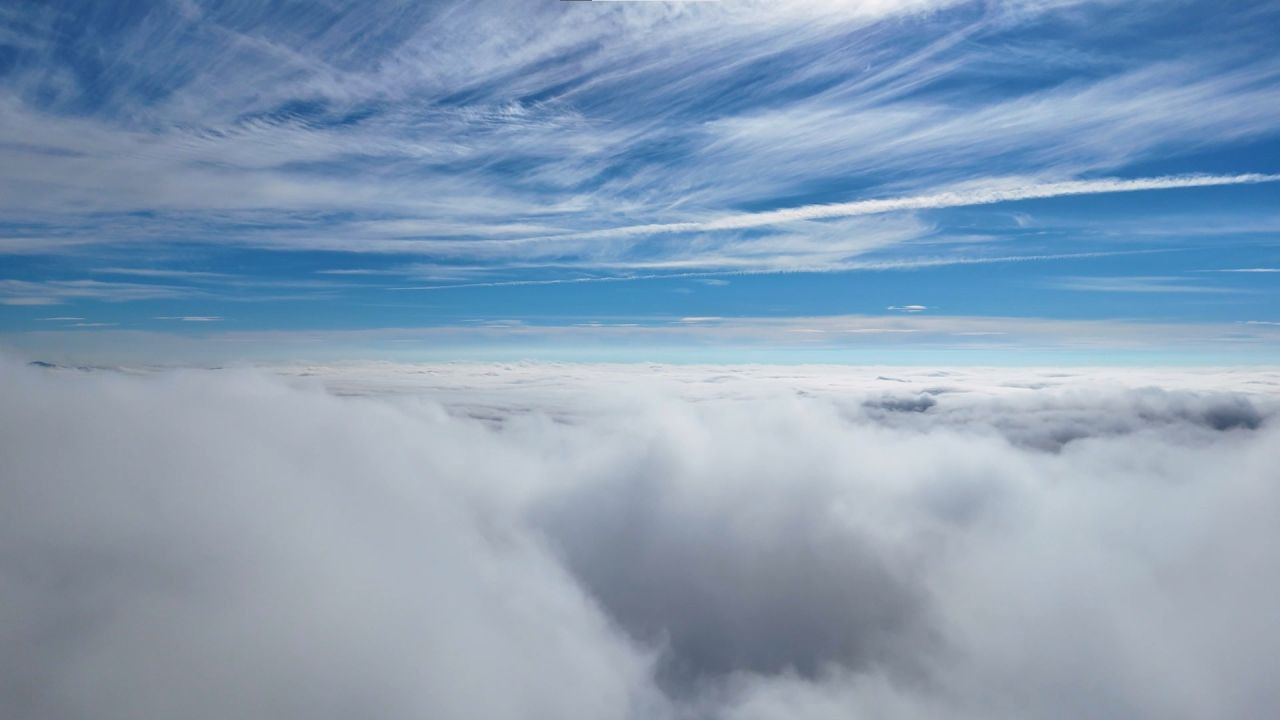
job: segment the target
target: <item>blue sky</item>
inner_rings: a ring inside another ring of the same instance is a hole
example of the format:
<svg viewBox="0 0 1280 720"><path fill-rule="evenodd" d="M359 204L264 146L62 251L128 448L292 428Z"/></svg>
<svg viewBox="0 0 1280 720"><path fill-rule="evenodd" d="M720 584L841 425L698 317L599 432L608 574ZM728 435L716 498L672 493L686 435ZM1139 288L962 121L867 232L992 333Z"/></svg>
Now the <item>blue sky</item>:
<svg viewBox="0 0 1280 720"><path fill-rule="evenodd" d="M1267 363L1280 357L1280 9L1275 3L872 0L861 2L334 2L18 2L0 8L0 346L28 355L108 362L347 357L979 363L1082 362Z"/></svg>

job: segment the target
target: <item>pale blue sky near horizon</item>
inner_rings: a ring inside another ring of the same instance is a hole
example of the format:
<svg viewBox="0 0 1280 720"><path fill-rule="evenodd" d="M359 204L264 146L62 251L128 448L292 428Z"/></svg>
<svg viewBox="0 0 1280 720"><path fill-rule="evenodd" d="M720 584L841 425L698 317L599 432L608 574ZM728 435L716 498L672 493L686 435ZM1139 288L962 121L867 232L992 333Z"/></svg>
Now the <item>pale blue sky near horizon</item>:
<svg viewBox="0 0 1280 720"><path fill-rule="evenodd" d="M1058 0L662 3L464 2L18 2L0 8L0 352L78 362L219 362L262 359L501 359L988 364L1276 364L1280 347L1280 7L1272 2L1117 2Z"/></svg>

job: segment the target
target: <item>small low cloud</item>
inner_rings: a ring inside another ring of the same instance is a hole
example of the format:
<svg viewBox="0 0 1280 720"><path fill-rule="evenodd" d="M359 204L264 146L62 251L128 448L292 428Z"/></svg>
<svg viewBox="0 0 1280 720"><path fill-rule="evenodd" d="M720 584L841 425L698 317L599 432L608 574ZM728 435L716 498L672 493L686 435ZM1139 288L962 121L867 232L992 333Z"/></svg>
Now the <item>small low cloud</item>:
<svg viewBox="0 0 1280 720"><path fill-rule="evenodd" d="M153 319L160 320L201 323L208 322L218 322L224 319L218 316L158 316Z"/></svg>
<svg viewBox="0 0 1280 720"><path fill-rule="evenodd" d="M893 311L911 313L916 313L926 311L929 307L922 305L904 305L902 306L890 306L886 309Z"/></svg>
<svg viewBox="0 0 1280 720"><path fill-rule="evenodd" d="M1195 284L1178 276L1075 276L1051 280L1045 283L1046 287L1063 290L1086 292L1131 293L1211 294L1244 292L1242 289Z"/></svg>

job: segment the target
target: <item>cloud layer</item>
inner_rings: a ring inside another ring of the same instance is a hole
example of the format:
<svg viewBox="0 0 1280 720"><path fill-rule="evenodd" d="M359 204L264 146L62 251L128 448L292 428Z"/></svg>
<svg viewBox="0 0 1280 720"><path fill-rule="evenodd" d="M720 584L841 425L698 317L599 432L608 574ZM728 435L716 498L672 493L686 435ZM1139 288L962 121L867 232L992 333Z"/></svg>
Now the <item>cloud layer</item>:
<svg viewBox="0 0 1280 720"><path fill-rule="evenodd" d="M1280 638L1270 600L1280 585L1277 565L1276 372L1090 372L566 366L389 366L132 374L26 367L7 360L0 379L0 698L23 717L709 718L1190 718L1271 716L1280 706L1270 670L1280 658Z"/></svg>

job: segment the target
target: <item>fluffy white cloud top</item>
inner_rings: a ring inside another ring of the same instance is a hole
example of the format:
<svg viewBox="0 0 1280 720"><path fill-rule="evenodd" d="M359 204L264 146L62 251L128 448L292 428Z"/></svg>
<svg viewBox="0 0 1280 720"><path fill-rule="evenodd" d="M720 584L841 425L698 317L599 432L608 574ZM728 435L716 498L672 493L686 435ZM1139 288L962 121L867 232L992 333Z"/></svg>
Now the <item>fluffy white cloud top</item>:
<svg viewBox="0 0 1280 720"><path fill-rule="evenodd" d="M1280 633L1273 602L1280 585L1280 449L1275 372L987 370L948 373L864 368L669 368L641 366L381 366L129 373L27 367L8 359L0 374L0 699L16 718L579 718L1162 718L1268 717L1280 710Z"/></svg>

